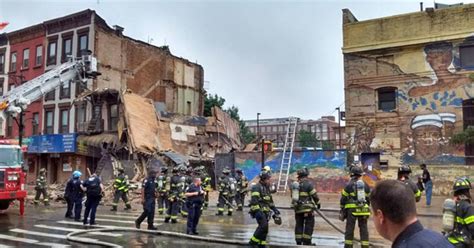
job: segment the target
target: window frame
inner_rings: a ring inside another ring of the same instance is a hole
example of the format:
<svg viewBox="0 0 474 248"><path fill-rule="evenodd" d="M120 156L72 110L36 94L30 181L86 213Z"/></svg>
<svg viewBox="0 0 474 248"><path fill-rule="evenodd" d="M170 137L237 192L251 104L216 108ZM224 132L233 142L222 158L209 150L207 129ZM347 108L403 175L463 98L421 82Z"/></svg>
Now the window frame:
<svg viewBox="0 0 474 248"><path fill-rule="evenodd" d="M40 119L39 112L36 112L32 113L32 135L37 135L39 134L39 130L40 122L39 124ZM36 118L37 117L39 118Z"/></svg>
<svg viewBox="0 0 474 248"><path fill-rule="evenodd" d="M57 55L58 45L58 41L57 37L56 37L48 40L47 58L47 62L46 64L47 66L51 65L55 65L57 62ZM54 54L55 55L51 56L51 51L52 51L51 47L53 43L54 45Z"/></svg>
<svg viewBox="0 0 474 248"><path fill-rule="evenodd" d="M26 49L23 49L22 66L21 70L27 70L29 68L30 56L30 50L29 48L25 48ZM28 58L25 58L26 57Z"/></svg>
<svg viewBox="0 0 474 248"><path fill-rule="evenodd" d="M6 57L6 53L2 51L0 54L0 74L4 74L5 72L5 67ZM3 62L2 60L3 58Z"/></svg>
<svg viewBox="0 0 474 248"><path fill-rule="evenodd" d="M44 120L43 133L46 134L54 134L54 129L55 109L53 108L45 108L44 111ZM47 126L48 120L48 112L51 112L52 114L52 121L51 119L52 126L50 128L51 128L51 132L48 131L48 124Z"/></svg>
<svg viewBox="0 0 474 248"><path fill-rule="evenodd" d="M108 122L108 130L111 131L117 131L118 129L118 125L120 114L120 109L118 103L111 103L110 105L109 103L107 108L108 114L107 118ZM116 111L116 116L114 117L112 117L112 106L116 106L117 110Z"/></svg>
<svg viewBox="0 0 474 248"><path fill-rule="evenodd" d="M38 67L42 65L43 59L43 45L37 45L35 49L35 67ZM38 56L38 48L40 48L39 51L41 52L41 56ZM39 60L37 59L40 58Z"/></svg>
<svg viewBox="0 0 474 248"><path fill-rule="evenodd" d="M2 77L1 79L0 77L0 96L3 96L4 94L4 85L6 80L4 80L6 79Z"/></svg>
<svg viewBox="0 0 474 248"><path fill-rule="evenodd" d="M10 58L10 68L9 72L12 73L16 73L17 69L17 62L18 58L17 56L17 52L15 51L16 52L12 52ZM13 59L14 58L16 59Z"/></svg>
<svg viewBox="0 0 474 248"><path fill-rule="evenodd" d="M463 49L468 48L472 49L472 54L474 57L474 44L471 44L467 45L463 45L459 47L459 61L460 67L464 69L468 69L473 70L474 68L474 58L472 59L473 61L473 63L469 65L464 65L463 62L463 54L465 54L466 53L462 52Z"/></svg>
<svg viewBox="0 0 474 248"><path fill-rule="evenodd" d="M58 124L59 128L58 133L65 134L69 133L69 131L70 113L69 108L59 108L59 114L60 120ZM63 112L67 112L67 117L65 125L64 126L63 119Z"/></svg>
<svg viewBox="0 0 474 248"><path fill-rule="evenodd" d="M62 39L62 44L61 59L62 63L66 62L68 60L67 56L73 54L73 38L72 33L71 35L63 36ZM70 52L68 53L67 54L65 48L66 46L66 42L69 41L70 41Z"/></svg>
<svg viewBox="0 0 474 248"><path fill-rule="evenodd" d="M80 57L81 55L82 50L88 50L89 48L89 29L87 28L83 30L77 32L77 56ZM84 36L86 37L85 42L86 42L85 47L86 48L81 50L81 37L85 37Z"/></svg>
<svg viewBox="0 0 474 248"><path fill-rule="evenodd" d="M68 82L60 85L59 92L59 99L69 99L71 96L71 86L72 84L70 79ZM66 87L63 86L68 85L67 89L68 89L66 94L65 91Z"/></svg>
<svg viewBox="0 0 474 248"><path fill-rule="evenodd" d="M387 112L391 112L397 110L398 105L397 98L397 94L398 88L394 87L384 87L376 89L377 95L377 111ZM381 101L381 94L387 94L389 93L393 94L393 99L392 101L386 100ZM383 108L382 105L383 103L387 103L389 102L393 102L394 105L393 108L389 109L387 108Z"/></svg>
<svg viewBox="0 0 474 248"><path fill-rule="evenodd" d="M83 124L83 123L87 122L87 106L86 102L79 102L81 103L77 103L75 107L75 130L77 133L79 125ZM82 121L79 121L80 119L79 111L78 110L82 108L83 110L82 118L83 117Z"/></svg>

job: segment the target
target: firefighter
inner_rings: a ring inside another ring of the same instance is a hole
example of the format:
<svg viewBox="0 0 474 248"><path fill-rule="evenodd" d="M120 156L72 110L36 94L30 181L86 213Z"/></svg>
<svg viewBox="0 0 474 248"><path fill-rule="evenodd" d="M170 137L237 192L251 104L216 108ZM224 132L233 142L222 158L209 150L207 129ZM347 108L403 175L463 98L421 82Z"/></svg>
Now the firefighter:
<svg viewBox="0 0 474 248"><path fill-rule="evenodd" d="M181 180L181 176L179 175L179 171L177 166L175 166L172 170L173 175L170 179L170 187L168 196L168 200L169 204L167 209L166 216L164 222L168 224L171 218L171 223L177 223L177 215L179 211L179 207L180 195L182 191Z"/></svg>
<svg viewBox="0 0 474 248"><path fill-rule="evenodd" d="M237 211L242 211L245 203L245 197L247 193L248 181L248 180L241 169L236 169L236 173L237 189L235 200L237 204Z"/></svg>
<svg viewBox="0 0 474 248"><path fill-rule="evenodd" d="M192 167L188 166L187 168L183 166L181 171L183 175L181 179L182 181L183 190L181 191L180 198L180 206L181 211L180 212L183 217L187 217L188 215L188 205L186 204L186 200L185 191L193 182L193 171Z"/></svg>
<svg viewBox="0 0 474 248"><path fill-rule="evenodd" d="M167 175L168 168L166 167L162 167L161 170L161 174L158 178L157 180L158 204L158 212L161 216L169 205L168 199L169 181L170 178Z"/></svg>
<svg viewBox="0 0 474 248"><path fill-rule="evenodd" d="M118 175L114 182L113 186L115 190L113 202L111 211L117 211L118 201L119 203L120 198L123 200L126 206L125 210L130 210L131 208L130 202L128 198L129 183L128 176L124 174L124 170L125 169L122 168L118 169L119 174Z"/></svg>
<svg viewBox="0 0 474 248"><path fill-rule="evenodd" d="M344 248L353 248L354 231L356 222L358 220L361 242L361 247L369 247L369 236L367 222L370 212L369 206L370 202L368 197L371 189L361 179L363 172L361 168L357 166L352 166L350 173L351 179L344 189L342 190L340 202L342 215L341 220L347 219L346 226Z"/></svg>
<svg viewBox="0 0 474 248"><path fill-rule="evenodd" d="M82 203L83 196L83 192L80 186L81 186L82 182L80 178L82 174L80 171L74 171L71 177L67 183L64 196L66 200L67 204L67 211L65 217L68 218L74 218L75 221L79 222L81 217ZM74 216L72 215L74 208Z"/></svg>
<svg viewBox="0 0 474 248"><path fill-rule="evenodd" d="M204 198L203 209L207 209L207 208L209 204L209 193L212 189L211 180L211 178L207 172L204 166L200 166L196 169L199 171L202 183L202 185L201 185L205 192Z"/></svg>
<svg viewBox="0 0 474 248"><path fill-rule="evenodd" d="M452 200L450 199L446 200L444 205L443 222L443 228L446 233L447 240L456 247L464 248L465 247L473 247L474 223L474 209L471 205L471 196L470 192L471 186L470 182L466 178L456 179L453 186L454 196ZM446 204L450 200L451 200L452 204ZM446 220L451 220L447 224ZM451 205L451 207L446 206Z"/></svg>
<svg viewBox="0 0 474 248"><path fill-rule="evenodd" d="M314 187L308 179L309 173L308 168L302 168L297 171L297 175L298 181L293 183L291 187L292 206L295 211L295 238L297 245L312 245L312 236L315 223L314 209L320 209L319 198L316 191Z"/></svg>
<svg viewBox="0 0 474 248"><path fill-rule="evenodd" d="M148 230L157 230L153 223L154 223L155 206L156 198L156 171L152 169L148 173L148 178L144 179L142 186L142 194L141 192L142 199L141 201L143 205L143 211L141 215L135 221L135 225L137 229L140 229L140 226L144 219L147 218Z"/></svg>
<svg viewBox="0 0 474 248"><path fill-rule="evenodd" d="M47 192L47 183L46 174L47 172L45 168L41 168L39 172L39 176L36 180L36 184L35 188L36 194L34 201L34 204L37 205L39 204L41 194L43 197L43 201L45 205L45 206L49 206L49 200Z"/></svg>
<svg viewBox="0 0 474 248"><path fill-rule="evenodd" d="M410 173L412 172L410 167L406 165L402 165L402 166L398 168L398 171L397 176L398 180L403 182L410 187L413 191L415 195L415 198L416 202L419 202L421 198L421 192L417 185L411 180L409 178Z"/></svg>
<svg viewBox="0 0 474 248"><path fill-rule="evenodd" d="M268 224L272 211L274 215L275 223L279 220L281 225L281 218L279 217L280 213L275 206L269 189L271 177L270 172L262 171L259 176L260 178L259 182L252 186L251 190L250 209L250 215L257 220L258 226L250 240L249 243L252 246L256 246L263 247L267 244L266 240L268 232Z"/></svg>
<svg viewBox="0 0 474 248"><path fill-rule="evenodd" d="M233 211L232 202L232 197L235 193L236 186L235 183L235 179L230 176L230 171L227 167L223 169L223 175L220 180L219 187L218 208L218 213L215 215L221 216L223 215L225 208L226 206L228 210L228 216L232 216Z"/></svg>

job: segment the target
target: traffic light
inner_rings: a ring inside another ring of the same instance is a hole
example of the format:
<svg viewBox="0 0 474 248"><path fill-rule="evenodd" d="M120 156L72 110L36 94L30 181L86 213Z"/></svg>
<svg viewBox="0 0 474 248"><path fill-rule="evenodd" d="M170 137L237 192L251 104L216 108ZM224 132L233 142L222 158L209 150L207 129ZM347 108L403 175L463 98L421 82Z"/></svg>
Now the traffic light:
<svg viewBox="0 0 474 248"><path fill-rule="evenodd" d="M271 152L273 147L272 147L273 145L271 141L264 141L263 145L263 149L265 153Z"/></svg>

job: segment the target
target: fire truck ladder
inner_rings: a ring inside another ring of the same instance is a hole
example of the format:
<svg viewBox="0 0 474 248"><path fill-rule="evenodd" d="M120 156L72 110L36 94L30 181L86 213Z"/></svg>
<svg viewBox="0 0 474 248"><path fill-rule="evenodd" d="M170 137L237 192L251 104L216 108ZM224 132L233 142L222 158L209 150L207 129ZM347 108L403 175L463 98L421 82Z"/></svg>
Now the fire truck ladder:
<svg viewBox="0 0 474 248"><path fill-rule="evenodd" d="M296 131L298 122L298 118L294 117L289 117L288 121L287 130L282 155L281 165L280 170L277 188L278 192L285 192L287 188L289 173L291 165L291 161L292 157L295 138Z"/></svg>

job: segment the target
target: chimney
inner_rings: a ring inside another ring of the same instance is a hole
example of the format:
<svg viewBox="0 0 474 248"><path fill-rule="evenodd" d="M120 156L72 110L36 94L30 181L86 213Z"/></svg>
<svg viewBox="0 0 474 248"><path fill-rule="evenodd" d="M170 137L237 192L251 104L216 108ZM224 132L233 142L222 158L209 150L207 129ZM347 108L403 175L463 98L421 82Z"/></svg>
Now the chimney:
<svg viewBox="0 0 474 248"><path fill-rule="evenodd" d="M423 2L420 2L420 10L422 13L423 9Z"/></svg>
<svg viewBox="0 0 474 248"><path fill-rule="evenodd" d="M124 28L118 25L114 25L113 27L115 30L115 34L119 36L122 36L123 34Z"/></svg>

